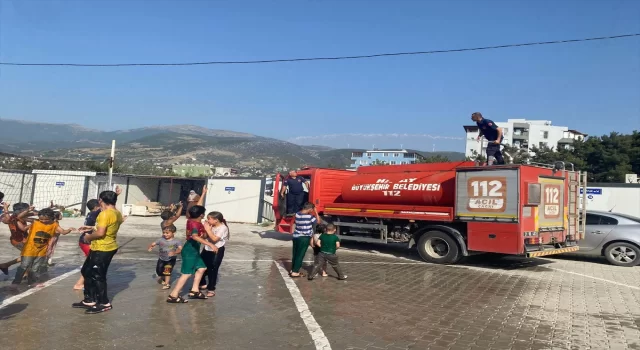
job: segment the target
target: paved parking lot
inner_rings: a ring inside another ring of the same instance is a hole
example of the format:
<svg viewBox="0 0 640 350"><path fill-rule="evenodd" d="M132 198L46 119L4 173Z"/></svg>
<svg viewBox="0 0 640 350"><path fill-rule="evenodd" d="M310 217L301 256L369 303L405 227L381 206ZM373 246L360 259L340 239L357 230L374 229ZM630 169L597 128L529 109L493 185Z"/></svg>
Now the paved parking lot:
<svg viewBox="0 0 640 350"><path fill-rule="evenodd" d="M458 266L444 266L422 263L413 254L382 246L348 244L340 254L349 279L341 282L331 277L312 280L287 278L290 249L287 237L245 225L232 225L232 237L222 267L218 295L207 301L194 300L184 305L165 304L167 292L160 290L153 278L156 255L145 251L152 238L135 237L135 223L129 223L131 232L125 232L120 239L121 248L110 269L109 288L115 309L104 314L85 315L82 310L72 309L70 304L81 299L81 293L71 290L79 275L78 269L83 260L76 245L77 237L62 237L46 287L35 290L22 286L16 293L7 289L11 279L0 281L0 321L4 329L2 348L31 349L117 348L121 349L196 348L241 349L617 349L640 349L640 268L624 268L611 266L600 260L569 257L542 259L528 259L476 256ZM1 236L0 260L9 260L17 251Z"/></svg>

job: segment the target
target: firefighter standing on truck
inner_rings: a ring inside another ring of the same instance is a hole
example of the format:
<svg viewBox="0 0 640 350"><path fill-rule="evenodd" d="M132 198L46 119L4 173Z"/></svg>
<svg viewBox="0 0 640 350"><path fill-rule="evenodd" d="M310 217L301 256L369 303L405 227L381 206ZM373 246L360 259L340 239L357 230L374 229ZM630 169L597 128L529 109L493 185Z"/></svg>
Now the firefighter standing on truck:
<svg viewBox="0 0 640 350"><path fill-rule="evenodd" d="M487 165L492 165L491 158L495 158L495 164L505 164L505 162L500 147L503 137L503 130L499 127L491 120L483 118L482 114L478 112L474 112L470 118L477 124L479 131L478 141L480 141L483 136L488 140L488 143L486 151L487 155Z"/></svg>
<svg viewBox="0 0 640 350"><path fill-rule="evenodd" d="M296 170L291 170L288 177L284 180L279 196L284 197L286 192L286 209L287 215L293 215L302 209L305 198L305 185L309 189L310 184L308 180L298 176Z"/></svg>

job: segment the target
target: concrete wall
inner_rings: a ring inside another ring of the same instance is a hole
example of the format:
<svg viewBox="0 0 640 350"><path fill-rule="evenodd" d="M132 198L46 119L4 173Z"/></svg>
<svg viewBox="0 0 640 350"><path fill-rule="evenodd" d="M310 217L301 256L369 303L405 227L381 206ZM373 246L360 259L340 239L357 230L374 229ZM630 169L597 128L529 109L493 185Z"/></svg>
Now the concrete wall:
<svg viewBox="0 0 640 350"><path fill-rule="evenodd" d="M156 202L158 199L158 187L159 179L147 178L130 178L129 181L128 191L126 196L128 204L135 204L141 202Z"/></svg>
<svg viewBox="0 0 640 350"><path fill-rule="evenodd" d="M182 187L182 183L172 182L163 182L161 185L160 197L158 201L164 204L176 203L182 198L180 198Z"/></svg>
<svg viewBox="0 0 640 350"><path fill-rule="evenodd" d="M113 187L118 186L122 189L122 192L118 199L117 208L122 211L122 204L135 204L144 201L156 201L158 188L158 183L159 179L155 178L129 178L129 184L127 185L127 176L114 175L112 178ZM88 199L97 198L100 192L108 189L108 176L104 175L98 175L90 182Z"/></svg>
<svg viewBox="0 0 640 350"><path fill-rule="evenodd" d="M123 204L136 204L140 202L153 202L157 201L158 193L158 184L161 179L155 178L140 178L121 176L113 176L112 182L114 186L118 186L123 190L119 198L117 208L121 210ZM96 187L93 198L97 198L100 192L107 189L108 180L107 176L98 176L96 179L96 183L100 185Z"/></svg>
<svg viewBox="0 0 640 350"><path fill-rule="evenodd" d="M108 176L104 175L97 175L91 180L89 184L88 199L97 199L100 192L105 190L109 190L108 185ZM126 204L125 202L125 198L127 178L124 176L115 176L115 174L112 178L112 183L115 189L116 185L121 187L123 192L118 201L116 208L122 211L122 204Z"/></svg>
<svg viewBox="0 0 640 350"><path fill-rule="evenodd" d="M595 210L610 211L640 217L640 184L608 184L610 183L600 184L595 183L588 184L587 193L587 210Z"/></svg>
<svg viewBox="0 0 640 350"><path fill-rule="evenodd" d="M122 188L122 193L118 201L117 209L122 209L122 204L136 204L142 202L159 202L165 205L185 200L189 190L194 189L200 193L205 180L199 179L178 179L162 178L113 175L112 183ZM91 182L89 188L89 198L97 198L100 192L107 189L108 180L106 175L98 175ZM158 189L160 185L160 192L158 195Z"/></svg>
<svg viewBox="0 0 640 350"><path fill-rule="evenodd" d="M237 178L214 178L208 180L208 192L205 201L205 205L207 212L212 211L218 211L222 213L227 221L231 222L250 223L257 223L262 222L262 214L264 194L265 179Z"/></svg>

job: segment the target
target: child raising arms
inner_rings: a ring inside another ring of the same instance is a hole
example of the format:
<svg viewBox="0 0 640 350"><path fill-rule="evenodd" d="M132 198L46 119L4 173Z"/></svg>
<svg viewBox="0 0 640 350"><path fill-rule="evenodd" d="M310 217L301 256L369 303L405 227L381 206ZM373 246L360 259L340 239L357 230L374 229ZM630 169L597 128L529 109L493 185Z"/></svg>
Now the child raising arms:
<svg viewBox="0 0 640 350"><path fill-rule="evenodd" d="M15 278L11 285L16 286L20 284L23 278L25 272L28 272L28 283L31 285L38 281L40 269L46 264L47 251L49 247L50 240L57 234L65 235L76 230L71 228L66 230L60 227L58 223L55 219L55 214L53 210L49 208L45 208L38 212L38 219L34 221L30 228L24 247L21 254L21 263L17 270ZM34 209L31 206L30 212Z"/></svg>
<svg viewBox="0 0 640 350"><path fill-rule="evenodd" d="M29 221L33 221L27 217L31 215L29 203L15 203L13 206L13 214L9 213L9 203L5 202L4 205L4 211L2 217L2 222L8 225L10 232L10 242L15 248L21 252L25 244L29 229ZM20 262L22 258L18 257L18 258L5 263L0 264L0 270L6 275L8 275L8 268L11 266Z"/></svg>
<svg viewBox="0 0 640 350"><path fill-rule="evenodd" d="M161 229L165 230L164 227L174 224L181 216L183 208L182 201L176 206L171 204L170 208L162 212L161 215L162 222L161 223Z"/></svg>
<svg viewBox="0 0 640 350"><path fill-rule="evenodd" d="M181 269L182 274L176 283L174 288L166 300L169 303L185 303L189 301L181 297L179 294L189 278L194 275L193 285L189 294L189 299L207 299L208 297L199 291L200 282L207 268L200 255L200 249L201 245L206 245L215 250L215 245L206 240L206 231L201 221L204 217L206 209L202 205L206 191L204 186L202 195L196 205L189 208L187 213L188 217L186 237L186 241L181 252L181 256L182 260Z"/></svg>

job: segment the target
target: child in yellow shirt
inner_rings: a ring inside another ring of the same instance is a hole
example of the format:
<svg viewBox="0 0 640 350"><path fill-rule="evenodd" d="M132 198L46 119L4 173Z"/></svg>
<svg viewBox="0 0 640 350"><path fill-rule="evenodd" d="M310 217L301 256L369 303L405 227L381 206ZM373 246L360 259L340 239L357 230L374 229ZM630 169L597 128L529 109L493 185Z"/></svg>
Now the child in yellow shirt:
<svg viewBox="0 0 640 350"><path fill-rule="evenodd" d="M38 219L34 221L30 227L28 235L21 253L21 260L20 265L17 270L15 278L11 285L18 286L21 282L26 271L28 273L28 283L31 287L38 281L40 272L47 262L47 253L51 239L57 234L65 235L76 230L72 228L66 229L61 228L55 218L55 213L51 208L46 208L38 212ZM42 286L37 284L36 287Z"/></svg>

